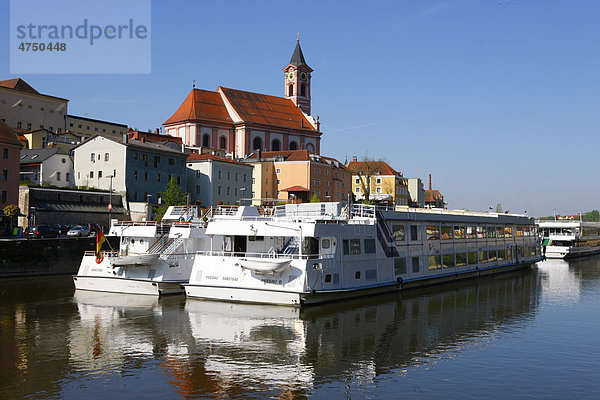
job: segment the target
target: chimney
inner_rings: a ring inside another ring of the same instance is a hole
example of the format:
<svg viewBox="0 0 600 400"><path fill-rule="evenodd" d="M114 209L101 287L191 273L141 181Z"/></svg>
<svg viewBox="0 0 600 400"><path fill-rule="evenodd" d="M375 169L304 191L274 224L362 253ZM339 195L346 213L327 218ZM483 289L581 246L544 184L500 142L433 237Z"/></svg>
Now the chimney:
<svg viewBox="0 0 600 400"><path fill-rule="evenodd" d="M159 133L159 128L157 128L156 127L155 132L157 135L161 133Z"/></svg>
<svg viewBox="0 0 600 400"><path fill-rule="evenodd" d="M352 160L353 162L357 162L357 156L353 156Z"/></svg>
<svg viewBox="0 0 600 400"><path fill-rule="evenodd" d="M429 175L429 189L431 192L432 188L431 177L431 172Z"/></svg>

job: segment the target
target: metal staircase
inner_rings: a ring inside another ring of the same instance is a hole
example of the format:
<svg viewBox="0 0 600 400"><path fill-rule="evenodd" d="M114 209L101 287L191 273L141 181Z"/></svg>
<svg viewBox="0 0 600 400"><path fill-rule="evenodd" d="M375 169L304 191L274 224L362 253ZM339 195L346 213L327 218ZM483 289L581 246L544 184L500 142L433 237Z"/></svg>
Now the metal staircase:
<svg viewBox="0 0 600 400"><path fill-rule="evenodd" d="M164 260L174 253L177 248L179 248L184 241L184 239L180 237L175 239L174 238L170 239L166 246L165 245L164 250L161 251L159 258Z"/></svg>
<svg viewBox="0 0 600 400"><path fill-rule="evenodd" d="M294 236L289 239L285 245L282 250L282 254L298 254L299 252L299 238L296 236Z"/></svg>

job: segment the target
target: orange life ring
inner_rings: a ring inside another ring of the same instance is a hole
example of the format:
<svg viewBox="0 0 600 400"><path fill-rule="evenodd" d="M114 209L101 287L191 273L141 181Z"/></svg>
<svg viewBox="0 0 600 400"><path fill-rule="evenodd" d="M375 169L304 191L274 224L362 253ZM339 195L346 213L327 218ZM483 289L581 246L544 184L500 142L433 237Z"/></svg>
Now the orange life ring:
<svg viewBox="0 0 600 400"><path fill-rule="evenodd" d="M100 254L97 256L95 260L97 264L100 264L103 260L104 257L102 253L98 253Z"/></svg>

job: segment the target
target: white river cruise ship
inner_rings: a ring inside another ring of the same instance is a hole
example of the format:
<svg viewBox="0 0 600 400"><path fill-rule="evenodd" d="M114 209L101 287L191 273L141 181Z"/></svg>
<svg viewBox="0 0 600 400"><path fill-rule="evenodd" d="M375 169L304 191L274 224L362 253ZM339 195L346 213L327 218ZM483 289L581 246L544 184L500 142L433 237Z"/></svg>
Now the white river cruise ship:
<svg viewBox="0 0 600 400"><path fill-rule="evenodd" d="M600 253L600 222L591 222L568 220L561 221L538 221L537 223L540 235L542 239L542 248L547 258L565 258L583 256Z"/></svg>
<svg viewBox="0 0 600 400"><path fill-rule="evenodd" d="M519 215L397 207L393 209L357 204L349 207L342 202L290 204L273 208L270 212L251 206L217 208L211 216L206 231L212 242L210 250L196 252L189 284L184 285L188 297L229 301L291 305L313 304L362 295L392 291L524 268L542 259L534 218Z"/></svg>

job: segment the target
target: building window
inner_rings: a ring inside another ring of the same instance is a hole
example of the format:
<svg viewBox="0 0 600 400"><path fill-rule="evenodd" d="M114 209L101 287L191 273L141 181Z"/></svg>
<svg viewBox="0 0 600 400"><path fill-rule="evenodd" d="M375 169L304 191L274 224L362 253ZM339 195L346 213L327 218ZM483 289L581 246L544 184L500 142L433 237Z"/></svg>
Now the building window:
<svg viewBox="0 0 600 400"><path fill-rule="evenodd" d="M148 180L148 173L146 170L144 173L144 178L147 182Z"/></svg>
<svg viewBox="0 0 600 400"><path fill-rule="evenodd" d="M98 178L101 178L103 175L102 171L98 171Z"/></svg>
<svg viewBox="0 0 600 400"><path fill-rule="evenodd" d="M376 187L376 193L380 194L382 190L381 187Z"/></svg>
<svg viewBox="0 0 600 400"><path fill-rule="evenodd" d="M276 170L277 175L278 174L280 173L280 169L278 167Z"/></svg>
<svg viewBox="0 0 600 400"><path fill-rule="evenodd" d="M7 181L8 179L8 171L7 169L3 169L2 172L2 179L3 181Z"/></svg>
<svg viewBox="0 0 600 400"><path fill-rule="evenodd" d="M168 158L168 165L174 165L174 159L172 158Z"/></svg>
<svg viewBox="0 0 600 400"><path fill-rule="evenodd" d="M134 170L134 179L136 179L137 181L138 177L138 171L136 170Z"/></svg>
<svg viewBox="0 0 600 400"><path fill-rule="evenodd" d="M288 96L293 96L294 89L294 85L292 84L291 83L288 87Z"/></svg>
<svg viewBox="0 0 600 400"><path fill-rule="evenodd" d="M278 178L276 181L276 184L280 185L278 184L280 184L280 180Z"/></svg>
<svg viewBox="0 0 600 400"><path fill-rule="evenodd" d="M245 173L243 176L243 182L246 182L246 178L247 178Z"/></svg>
<svg viewBox="0 0 600 400"><path fill-rule="evenodd" d="M17 127L18 129L22 129L22 122L20 121L17 122Z"/></svg>
<svg viewBox="0 0 600 400"><path fill-rule="evenodd" d="M1 200L4 204L5 203L7 202L8 192L5 190L3 190L1 196Z"/></svg>
<svg viewBox="0 0 600 400"><path fill-rule="evenodd" d="M381 184L382 183L382 179L380 178L376 178L376 184Z"/></svg>
<svg viewBox="0 0 600 400"><path fill-rule="evenodd" d="M160 163L160 156L154 156L153 167L156 168L157 168Z"/></svg>
<svg viewBox="0 0 600 400"><path fill-rule="evenodd" d="M92 171L89 172L89 177L92 178L94 178L94 172Z"/></svg>
<svg viewBox="0 0 600 400"><path fill-rule="evenodd" d="M230 173L228 170L227 175L227 179L229 182L230 178Z"/></svg>
<svg viewBox="0 0 600 400"><path fill-rule="evenodd" d="M361 252L361 243L360 239L351 239L350 242L350 254L360 254Z"/></svg>
<svg viewBox="0 0 600 400"><path fill-rule="evenodd" d="M218 179L221 179L222 177L222 171L218 171Z"/></svg>
<svg viewBox="0 0 600 400"><path fill-rule="evenodd" d="M261 150L262 148L262 139L259 137L255 137L253 141L253 150Z"/></svg>
<svg viewBox="0 0 600 400"><path fill-rule="evenodd" d="M296 150L298 149L298 145L297 142L293 141L291 142L290 142L289 146L289 150Z"/></svg>
<svg viewBox="0 0 600 400"><path fill-rule="evenodd" d="M376 252L375 243L375 239L364 239L364 250L365 254L372 254Z"/></svg>
<svg viewBox="0 0 600 400"><path fill-rule="evenodd" d="M272 142L271 147L271 151L280 151L281 149L281 144L279 140L278 139L274 139Z"/></svg>
<svg viewBox="0 0 600 400"><path fill-rule="evenodd" d="M176 180L178 185L182 184L181 183L181 178L179 175Z"/></svg>
<svg viewBox="0 0 600 400"><path fill-rule="evenodd" d="M32 129L32 125L31 123L27 123L26 128L27 130L31 130Z"/></svg>
<svg viewBox="0 0 600 400"><path fill-rule="evenodd" d="M305 84L301 84L301 91L300 95L304 97L306 96L306 88Z"/></svg>
<svg viewBox="0 0 600 400"><path fill-rule="evenodd" d="M90 160L92 163L95 162L95 153L91 153L90 156Z"/></svg>
<svg viewBox="0 0 600 400"><path fill-rule="evenodd" d="M98 127L95 127L94 130L95 131L97 132L98 131Z"/></svg>
<svg viewBox="0 0 600 400"><path fill-rule="evenodd" d="M203 141L202 146L207 147L209 147L210 139L208 134L205 134L203 137Z"/></svg>
<svg viewBox="0 0 600 400"><path fill-rule="evenodd" d="M229 197L230 193L230 187L227 187L227 194Z"/></svg>
<svg viewBox="0 0 600 400"><path fill-rule="evenodd" d="M218 195L221 195L221 186L218 186Z"/></svg>
<svg viewBox="0 0 600 400"><path fill-rule="evenodd" d="M7 148L3 148L3 159L9 159L9 149Z"/></svg>
<svg viewBox="0 0 600 400"><path fill-rule="evenodd" d="M237 183L238 179L238 173L235 173L235 180Z"/></svg>
<svg viewBox="0 0 600 400"><path fill-rule="evenodd" d="M157 175L157 182L160 182L161 179L160 174L159 172Z"/></svg>
<svg viewBox="0 0 600 400"><path fill-rule="evenodd" d="M109 160L109 153L105 153L105 157L104 158L105 162L108 162Z"/></svg>
<svg viewBox="0 0 600 400"><path fill-rule="evenodd" d="M221 136L220 138L220 142L219 146L221 150L222 149L225 150L226 148L226 138L223 136Z"/></svg>
<svg viewBox="0 0 600 400"><path fill-rule="evenodd" d="M61 172L57 172L57 181L61 181Z"/></svg>
<svg viewBox="0 0 600 400"><path fill-rule="evenodd" d="M358 184L356 185L360 184L360 178L355 178L355 184Z"/></svg>
<svg viewBox="0 0 600 400"><path fill-rule="evenodd" d="M117 170L115 169L113 169L113 178L116 178L117 174L116 175Z"/></svg>
<svg viewBox="0 0 600 400"><path fill-rule="evenodd" d="M80 124L78 124L78 128L81 129L82 127L82 125Z"/></svg>
<svg viewBox="0 0 600 400"><path fill-rule="evenodd" d="M200 186L198 185L196 185L196 191L195 191L197 194L200 193Z"/></svg>

